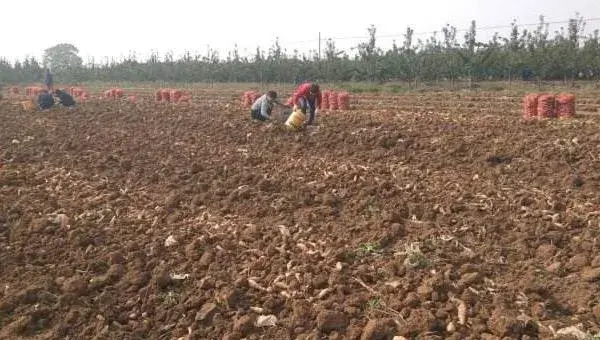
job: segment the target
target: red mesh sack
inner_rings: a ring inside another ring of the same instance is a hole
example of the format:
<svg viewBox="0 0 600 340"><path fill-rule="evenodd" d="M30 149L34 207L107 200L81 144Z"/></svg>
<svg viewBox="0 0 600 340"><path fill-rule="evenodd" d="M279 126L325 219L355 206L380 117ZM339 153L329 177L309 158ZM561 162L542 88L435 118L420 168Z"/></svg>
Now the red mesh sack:
<svg viewBox="0 0 600 340"><path fill-rule="evenodd" d="M555 97L550 94L539 95L538 102L538 107L537 111L538 117L543 118L551 118L555 117Z"/></svg>
<svg viewBox="0 0 600 340"><path fill-rule="evenodd" d="M248 91L246 91L242 94L240 102L242 107L247 107L247 101Z"/></svg>
<svg viewBox="0 0 600 340"><path fill-rule="evenodd" d="M534 119L538 117L537 108L538 110L538 102L539 94L527 94L523 99L522 106L522 110L523 118L526 119Z"/></svg>
<svg viewBox="0 0 600 340"><path fill-rule="evenodd" d="M115 98L114 97L114 91L111 89L104 91L104 98L109 99Z"/></svg>
<svg viewBox="0 0 600 340"><path fill-rule="evenodd" d="M36 96L38 95L41 88L39 87L33 86L29 86L31 87L26 87L25 90L27 96Z"/></svg>
<svg viewBox="0 0 600 340"><path fill-rule="evenodd" d="M349 104L350 100L349 101L350 98L349 93L345 92L343 93L339 93L337 97L338 103L338 108L341 110L349 110L350 106Z"/></svg>
<svg viewBox="0 0 600 340"><path fill-rule="evenodd" d="M181 90L173 89L170 93L170 97L172 102L177 103L183 95L183 93Z"/></svg>
<svg viewBox="0 0 600 340"><path fill-rule="evenodd" d="M170 89L161 89L161 95L162 101L169 102L170 102Z"/></svg>
<svg viewBox="0 0 600 340"><path fill-rule="evenodd" d="M122 89L118 88L111 88L113 89L109 89L104 92L104 97L107 99L112 99L123 98L124 96L124 92Z"/></svg>
<svg viewBox="0 0 600 340"><path fill-rule="evenodd" d="M327 90L322 92L322 100L321 107L325 109L329 108L330 105L328 104L330 103L329 100L331 91L330 91Z"/></svg>
<svg viewBox="0 0 600 340"><path fill-rule="evenodd" d="M338 110L339 106L338 107L337 93L336 93L332 91L332 92L329 93L329 109L332 110Z"/></svg>
<svg viewBox="0 0 600 340"><path fill-rule="evenodd" d="M559 94L556 98L556 115L560 118L572 118L575 114L575 96L572 94L565 93Z"/></svg>
<svg viewBox="0 0 600 340"><path fill-rule="evenodd" d="M80 97L82 95L83 91L84 90L78 87L71 87L70 90L71 95L75 97Z"/></svg>
<svg viewBox="0 0 600 340"><path fill-rule="evenodd" d="M29 96L37 96L39 94L40 88L35 86L31 86L26 89L26 94Z"/></svg>
<svg viewBox="0 0 600 340"><path fill-rule="evenodd" d="M159 90L155 92L155 101L157 102L161 102L162 100L162 95L161 90Z"/></svg>
<svg viewBox="0 0 600 340"><path fill-rule="evenodd" d="M245 92L244 106L247 107L251 107L254 102L255 92L256 91L249 91Z"/></svg>

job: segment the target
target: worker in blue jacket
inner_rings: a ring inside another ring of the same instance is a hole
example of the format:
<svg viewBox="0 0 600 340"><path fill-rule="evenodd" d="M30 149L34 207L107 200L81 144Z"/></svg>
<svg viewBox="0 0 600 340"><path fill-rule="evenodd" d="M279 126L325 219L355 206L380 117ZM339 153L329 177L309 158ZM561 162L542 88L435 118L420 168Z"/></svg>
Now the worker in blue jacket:
<svg viewBox="0 0 600 340"><path fill-rule="evenodd" d="M45 76L44 81L45 87L46 85L46 90L52 92L53 90L53 76L49 68L46 68Z"/></svg>
<svg viewBox="0 0 600 340"><path fill-rule="evenodd" d="M54 99L53 95L49 92L45 90L44 89L38 96L37 100L39 109L42 110L46 110L51 109L54 105Z"/></svg>

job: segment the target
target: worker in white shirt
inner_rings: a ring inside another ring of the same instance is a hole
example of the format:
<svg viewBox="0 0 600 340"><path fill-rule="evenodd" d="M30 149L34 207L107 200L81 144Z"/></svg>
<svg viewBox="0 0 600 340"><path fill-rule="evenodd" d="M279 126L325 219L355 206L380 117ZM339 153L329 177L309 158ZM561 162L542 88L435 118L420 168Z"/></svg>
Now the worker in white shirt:
<svg viewBox="0 0 600 340"><path fill-rule="evenodd" d="M271 113L274 105L276 104L283 107L289 108L289 106L280 103L277 99L277 93L271 90L257 99L253 104L251 108L251 118L255 120L262 121L266 121L271 119Z"/></svg>

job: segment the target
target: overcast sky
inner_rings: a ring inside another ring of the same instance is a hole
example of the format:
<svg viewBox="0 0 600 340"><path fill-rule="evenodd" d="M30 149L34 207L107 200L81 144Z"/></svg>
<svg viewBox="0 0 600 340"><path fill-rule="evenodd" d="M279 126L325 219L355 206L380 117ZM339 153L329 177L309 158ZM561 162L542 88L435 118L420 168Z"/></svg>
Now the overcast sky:
<svg viewBox="0 0 600 340"><path fill-rule="evenodd" d="M600 0L389 0L385 1L325 0L280 1L182 0L155 1L151 0L64 0L60 1L32 0L4 1L0 4L3 15L0 21L0 55L12 60L26 56L41 56L44 49L58 43L67 42L76 45L85 61L92 55L97 60L107 57L121 58L133 50L143 59L154 49L161 54L171 50L177 57L185 51L205 54L209 46L220 51L222 58L237 43L242 54L252 54L258 44L266 51L278 36L282 46L290 52L295 49L303 52L317 48L319 31L323 39L336 38L337 47L348 49L366 38L352 38L366 36L366 28L372 24L376 26L379 35L386 36L394 35L400 43L407 25L415 30L415 39L427 38L430 34L418 34L438 30L448 23L460 29L467 29L471 20L476 20L478 28L507 25L515 18L519 24L536 24L541 13L549 21L565 21L578 12L586 18L600 18ZM490 37L496 30L505 35L507 29L483 29L477 33L482 37ZM588 22L586 33L600 28L600 19ZM378 44L384 47L390 46L394 37L378 39ZM551 30L558 29L561 25L551 25ZM462 41L463 32L459 32L459 40Z"/></svg>

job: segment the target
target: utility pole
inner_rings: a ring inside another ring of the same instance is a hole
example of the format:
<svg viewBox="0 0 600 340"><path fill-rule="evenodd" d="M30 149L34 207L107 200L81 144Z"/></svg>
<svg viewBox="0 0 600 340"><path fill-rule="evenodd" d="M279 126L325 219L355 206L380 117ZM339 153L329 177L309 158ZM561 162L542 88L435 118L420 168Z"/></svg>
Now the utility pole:
<svg viewBox="0 0 600 340"><path fill-rule="evenodd" d="M318 37L318 59L321 60L321 32L319 32Z"/></svg>

